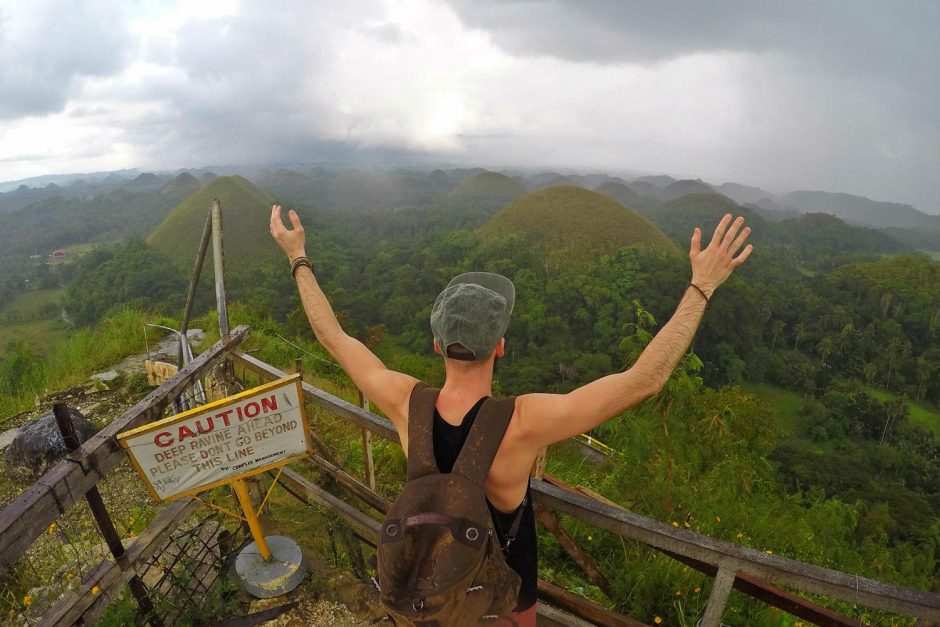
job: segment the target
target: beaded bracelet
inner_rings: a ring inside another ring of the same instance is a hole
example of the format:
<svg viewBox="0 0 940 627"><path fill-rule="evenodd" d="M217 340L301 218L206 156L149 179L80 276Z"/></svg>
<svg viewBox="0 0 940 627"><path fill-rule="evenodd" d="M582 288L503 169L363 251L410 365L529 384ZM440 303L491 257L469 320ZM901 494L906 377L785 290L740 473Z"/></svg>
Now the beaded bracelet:
<svg viewBox="0 0 940 627"><path fill-rule="evenodd" d="M298 257L291 262L291 273L294 278L296 278L296 272L299 268L304 266L309 268L313 273L314 269L312 264L306 256Z"/></svg>
<svg viewBox="0 0 940 627"><path fill-rule="evenodd" d="M705 309L708 310L710 307L711 302L709 297L705 293L702 289L693 283L690 282L688 286L696 289L702 296L706 300L706 305Z"/></svg>

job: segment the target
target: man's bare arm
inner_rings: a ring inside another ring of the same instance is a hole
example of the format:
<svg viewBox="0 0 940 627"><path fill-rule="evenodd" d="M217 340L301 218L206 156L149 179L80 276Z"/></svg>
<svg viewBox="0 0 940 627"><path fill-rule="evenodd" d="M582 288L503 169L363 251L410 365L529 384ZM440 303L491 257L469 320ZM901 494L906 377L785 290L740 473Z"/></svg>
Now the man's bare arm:
<svg viewBox="0 0 940 627"><path fill-rule="evenodd" d="M688 349L697 330L706 306L706 300L737 266L746 260L753 248L749 245L735 258L750 232L748 228L741 229L744 218L738 218L732 225L730 213L724 217L717 227L708 248L700 250L701 234L697 228L691 240L690 254L693 272L692 283L703 291L688 287L674 315L648 345L632 367L624 372L606 376L564 395L548 394L531 394L520 397L516 403L523 437L534 447L539 448L590 430L606 420L658 393Z"/></svg>
<svg viewBox="0 0 940 627"><path fill-rule="evenodd" d="M306 267L299 267L296 272L296 278L303 307L316 337L328 352L335 358L361 391L386 414L400 432L407 423L408 404L411 391L417 381L414 377L390 370L361 342L345 333L338 321L332 308L311 270ZM272 209L270 229L273 237L291 260L306 256L304 241L304 231L296 212L290 211L288 215L294 229L288 231L280 216L281 207L275 205Z"/></svg>

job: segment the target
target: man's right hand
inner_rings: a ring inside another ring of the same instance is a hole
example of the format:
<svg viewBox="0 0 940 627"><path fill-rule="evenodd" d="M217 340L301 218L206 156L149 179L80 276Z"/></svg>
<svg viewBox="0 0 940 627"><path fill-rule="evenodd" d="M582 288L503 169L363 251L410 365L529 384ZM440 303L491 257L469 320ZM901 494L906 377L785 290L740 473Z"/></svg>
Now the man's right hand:
<svg viewBox="0 0 940 627"><path fill-rule="evenodd" d="M692 282L710 298L712 293L730 276L734 269L745 261L753 250L752 245L748 244L739 255L735 255L744 243L751 231L749 227L741 228L744 224L744 217L739 217L732 222L732 214L726 214L719 223L708 246L702 251L701 246L701 230L696 228L691 239L690 256L692 264Z"/></svg>
<svg viewBox="0 0 940 627"><path fill-rule="evenodd" d="M291 261L300 257L305 257L305 234L298 215L294 210L290 210L288 215L293 228L291 231L287 229L281 217L281 206L273 205L270 221L270 233L278 245L287 255Z"/></svg>

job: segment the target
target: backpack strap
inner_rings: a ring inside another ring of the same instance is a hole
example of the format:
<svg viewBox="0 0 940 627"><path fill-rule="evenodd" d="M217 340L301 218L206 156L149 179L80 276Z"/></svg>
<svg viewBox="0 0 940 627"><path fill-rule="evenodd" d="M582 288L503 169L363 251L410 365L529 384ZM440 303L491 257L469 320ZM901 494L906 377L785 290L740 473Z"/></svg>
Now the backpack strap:
<svg viewBox="0 0 940 627"><path fill-rule="evenodd" d="M432 474L440 473L434 454L433 441L433 420L436 403L440 390L432 387L422 382L418 382L413 389L410 397L408 421L408 444L407 481Z"/></svg>
<svg viewBox="0 0 940 627"><path fill-rule="evenodd" d="M488 398L481 406L453 468L453 472L471 480L482 486L501 443L514 411L515 397L499 400Z"/></svg>

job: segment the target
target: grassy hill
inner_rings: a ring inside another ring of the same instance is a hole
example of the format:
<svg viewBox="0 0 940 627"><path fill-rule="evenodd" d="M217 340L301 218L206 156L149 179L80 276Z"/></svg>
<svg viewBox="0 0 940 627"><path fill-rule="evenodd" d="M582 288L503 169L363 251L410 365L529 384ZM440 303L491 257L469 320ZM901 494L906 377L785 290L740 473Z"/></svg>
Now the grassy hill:
<svg viewBox="0 0 940 627"><path fill-rule="evenodd" d="M659 206L646 214L649 219L671 238L683 246L687 246L695 227L702 228L702 245L705 246L710 240L714 227L726 213L745 216L746 224L752 229L751 241L759 241L767 232L767 223L761 216L751 210L739 206L731 200L719 194L713 192L690 194Z"/></svg>
<svg viewBox="0 0 940 627"><path fill-rule="evenodd" d="M807 213L796 219L782 221L774 227L775 237L779 243L794 246L799 253L809 248L815 248L830 256L837 256L843 253L896 253L905 248L900 242L877 230L849 225L837 217L823 213Z"/></svg>
<svg viewBox="0 0 940 627"><path fill-rule="evenodd" d="M529 240L533 246L546 252L550 259L566 265L580 266L589 263L606 254L613 254L625 245L641 245L674 249L666 236L646 219L634 211L599 193L572 186L545 188L528 194L510 204L479 230L482 236L497 237L504 234L516 234Z"/></svg>
<svg viewBox="0 0 940 627"><path fill-rule="evenodd" d="M147 237L147 243L182 268L189 268L193 262L212 200L217 198L221 201L223 216L225 257L226 267L233 269L246 268L259 259L276 255L279 251L268 233L268 228L272 199L262 190L240 176L217 177L211 183L176 207L162 223Z"/></svg>
<svg viewBox="0 0 940 627"><path fill-rule="evenodd" d="M613 181L608 181L596 188L595 191L611 198L623 205L630 208L640 210L649 209L658 204L658 203L642 196L625 184Z"/></svg>
<svg viewBox="0 0 940 627"><path fill-rule="evenodd" d="M700 193L712 193L714 190L708 185L700 180L684 179L686 180L680 180L670 184L663 189L665 201L670 201L678 199L689 194Z"/></svg>
<svg viewBox="0 0 940 627"><path fill-rule="evenodd" d="M462 197L473 197L504 198L508 200L513 200L522 196L526 193L525 188L517 182L498 172L484 171L463 182L451 191L449 195L453 198Z"/></svg>
<svg viewBox="0 0 940 627"><path fill-rule="evenodd" d="M183 172L174 178L161 189L160 193L167 196L179 198L181 200L186 198L199 191L203 185L198 179L188 172Z"/></svg>

